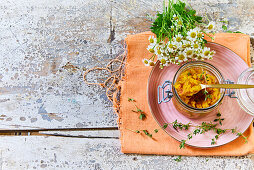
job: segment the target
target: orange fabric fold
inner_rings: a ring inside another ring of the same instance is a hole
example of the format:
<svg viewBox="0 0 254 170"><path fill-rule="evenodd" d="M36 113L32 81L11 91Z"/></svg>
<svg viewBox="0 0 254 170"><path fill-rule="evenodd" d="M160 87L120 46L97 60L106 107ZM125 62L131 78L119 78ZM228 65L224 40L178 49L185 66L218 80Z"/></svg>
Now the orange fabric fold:
<svg viewBox="0 0 254 170"><path fill-rule="evenodd" d="M199 155L215 155L234 156L245 155L250 153L254 153L254 135L252 126L244 133L248 138L249 143L245 144L243 139L239 138L225 145L218 147L207 149L195 148L186 145L185 149L180 149L179 146L180 143L168 135L162 130L157 133L153 133L153 139L150 138L142 134L137 134L129 130L146 129L150 132L159 127L150 112L147 99L147 83L151 68L143 65L142 60L143 58L147 58L151 55L146 49L148 45L148 37L153 34L150 32L145 32L134 35L129 35L126 39L128 53L124 79L121 83L121 92L119 116L119 127L121 134L120 138L121 142L121 151L125 153L152 154L169 155L188 155L192 156ZM249 36L242 34L220 33L214 35L215 37L215 42L224 45L232 50L240 56L250 65L250 41ZM146 119L142 121L138 118L138 114L131 111L134 107L132 103L128 101L128 97L134 98L138 107L146 113Z"/></svg>

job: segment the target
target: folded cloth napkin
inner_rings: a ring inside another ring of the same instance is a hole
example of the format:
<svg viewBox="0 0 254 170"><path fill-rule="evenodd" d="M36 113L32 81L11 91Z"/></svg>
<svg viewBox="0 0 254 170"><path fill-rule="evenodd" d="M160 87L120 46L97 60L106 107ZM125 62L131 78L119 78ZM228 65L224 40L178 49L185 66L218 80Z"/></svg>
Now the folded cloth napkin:
<svg viewBox="0 0 254 170"><path fill-rule="evenodd" d="M146 32L135 35L129 35L126 39L127 48L128 52L124 79L121 83L121 94L119 108L119 127L121 134L120 138L121 142L121 151L125 153L152 154L173 155L188 155L192 156L197 155L217 155L234 156L245 155L250 153L254 153L254 134L252 125L245 131L244 135L248 137L248 142L246 145L243 139L239 138L225 145L218 147L208 149L196 148L185 145L185 149L179 149L179 142L168 135L163 131L157 133L153 133L153 137L152 139L145 135L133 132L130 130L146 129L150 132L159 127L150 112L147 99L147 86L148 78L152 67L145 67L141 60L151 55L146 48L149 44L148 37L153 34L150 32ZM249 36L242 34L224 33L214 34L215 38L215 42L224 45L232 50L240 56L250 65L250 41ZM128 97L133 98L137 101L136 105L146 113L146 119L142 121L136 117L139 116L132 112L134 103L128 102Z"/></svg>

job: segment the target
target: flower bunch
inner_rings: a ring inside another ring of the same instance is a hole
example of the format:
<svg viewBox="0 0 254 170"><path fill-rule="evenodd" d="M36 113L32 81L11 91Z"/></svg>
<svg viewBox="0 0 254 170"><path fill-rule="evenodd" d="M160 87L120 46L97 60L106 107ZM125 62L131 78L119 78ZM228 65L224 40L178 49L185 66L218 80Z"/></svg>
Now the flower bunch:
<svg viewBox="0 0 254 170"><path fill-rule="evenodd" d="M206 32L211 32L214 28L214 23L212 22L206 25L202 22L202 17L196 15L196 10L186 8L184 3L179 0L175 3L173 0L169 0L169 4L168 7L164 7L163 13L156 16L158 16L151 28L152 32L156 34L156 39L154 36L150 36L148 40L150 43L147 50L154 55L149 59L143 59L144 64L148 66L154 66L155 58L157 55L157 58L160 62L160 68L164 68L170 64L180 64L187 61L199 60L212 59L215 52L206 47L205 44L207 42L204 38L204 34L207 34L209 36Z"/></svg>

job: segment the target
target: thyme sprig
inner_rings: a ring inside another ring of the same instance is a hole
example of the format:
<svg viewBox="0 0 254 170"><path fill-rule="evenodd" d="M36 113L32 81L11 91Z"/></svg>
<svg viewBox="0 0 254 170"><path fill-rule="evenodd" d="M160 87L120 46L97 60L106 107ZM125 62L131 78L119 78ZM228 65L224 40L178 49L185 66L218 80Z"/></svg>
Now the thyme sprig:
<svg viewBox="0 0 254 170"><path fill-rule="evenodd" d="M132 112L139 113L139 119L143 120L147 117L146 116L143 110L139 109L135 103L136 101L132 98L128 98L128 101L132 103L134 104L132 105L134 105L136 110L132 110Z"/></svg>
<svg viewBox="0 0 254 170"><path fill-rule="evenodd" d="M149 133L148 130L133 130L125 128L127 129L125 130L128 130L138 134L144 134L149 137L152 138L152 133Z"/></svg>
<svg viewBox="0 0 254 170"><path fill-rule="evenodd" d="M217 113L218 118L213 120L215 121L213 122L217 122L218 121L221 126L222 124L222 120L223 122L224 118L221 118L221 114L219 113Z"/></svg>
<svg viewBox="0 0 254 170"><path fill-rule="evenodd" d="M217 115L216 113L217 118L213 120L215 121L213 122L202 122L201 125L194 125L190 122L186 124L179 122L176 120L173 122L168 123L164 123L161 129L165 129L171 126L176 130L189 130L191 126L193 128L194 128L188 135L187 133L187 138L180 141L179 149L185 148L185 146L186 142L190 140L195 136L199 134L203 134L209 131L213 131L217 134L211 140L211 145L215 145L220 136L221 135L227 132L231 132L232 134L236 134L237 136L242 137L245 141L246 144L248 141L247 137L242 134L241 132L237 131L237 128L229 129L223 129L217 126L221 126L223 121L225 119L220 117L222 116L219 110L218 111ZM151 138L153 138L153 134L148 131L149 130L133 130L125 128L128 130L138 134L143 134ZM138 113L143 114L144 112L138 108L134 102L135 102L135 100L131 98L128 98L128 101L133 103L136 109L132 111ZM158 133L159 131L159 129L154 129L153 133Z"/></svg>
<svg viewBox="0 0 254 170"><path fill-rule="evenodd" d="M181 157L183 156L179 155L178 157L174 159L176 162L181 162L182 161Z"/></svg>

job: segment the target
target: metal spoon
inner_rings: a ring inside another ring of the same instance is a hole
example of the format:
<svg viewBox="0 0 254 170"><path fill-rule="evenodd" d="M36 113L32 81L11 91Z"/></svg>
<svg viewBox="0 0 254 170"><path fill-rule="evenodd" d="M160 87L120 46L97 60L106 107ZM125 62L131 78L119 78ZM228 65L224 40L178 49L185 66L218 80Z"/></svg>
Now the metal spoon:
<svg viewBox="0 0 254 170"><path fill-rule="evenodd" d="M243 89L250 88L254 88L254 85L238 84L211 84L203 85L205 84L200 84L201 88L201 89L210 88L219 88L234 89Z"/></svg>

